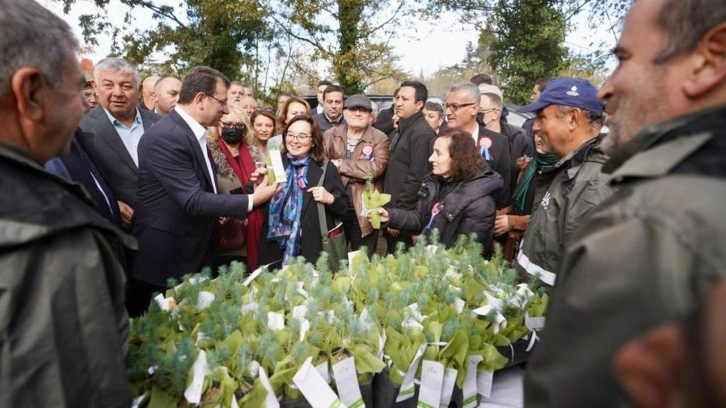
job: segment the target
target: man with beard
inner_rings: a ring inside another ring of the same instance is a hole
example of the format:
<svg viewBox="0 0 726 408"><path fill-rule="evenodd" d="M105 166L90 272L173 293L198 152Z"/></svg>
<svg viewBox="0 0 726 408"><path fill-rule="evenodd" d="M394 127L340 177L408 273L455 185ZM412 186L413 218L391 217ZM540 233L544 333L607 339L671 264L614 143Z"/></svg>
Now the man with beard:
<svg viewBox="0 0 726 408"><path fill-rule="evenodd" d="M406 81L401 84L394 106L395 114L399 119L397 132L393 133L390 139L390 155L384 179L384 192L391 194L391 200L387 206L408 209L414 209L418 200L418 191L424 176L431 171L431 164L427 161L432 152L435 133L424 117L422 111L428 96L428 90L423 83L416 81ZM397 243L402 242L407 247L413 244L412 233L391 228L387 228L384 234L387 240L387 249L389 253L395 253Z"/></svg>
<svg viewBox="0 0 726 408"><path fill-rule="evenodd" d="M595 210L581 226L565 250L541 342L530 361L525 379L526 406L581 407L611 407L623 402L625 396L613 373L612 362L616 351L628 340L667 322L686 318L696 307L717 279L726 273L726 218L722 212L726 198L726 27L726 8L721 0L637 0L628 13L615 51L619 64L598 94L606 104L610 134L603 144L612 158L603 168L619 191Z"/></svg>

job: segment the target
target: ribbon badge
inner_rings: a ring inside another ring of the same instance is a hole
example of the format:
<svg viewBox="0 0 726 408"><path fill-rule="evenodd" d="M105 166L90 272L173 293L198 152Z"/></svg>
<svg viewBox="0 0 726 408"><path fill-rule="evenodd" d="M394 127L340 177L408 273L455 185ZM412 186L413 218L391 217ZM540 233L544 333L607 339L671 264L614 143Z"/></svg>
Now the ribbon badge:
<svg viewBox="0 0 726 408"><path fill-rule="evenodd" d="M479 141L480 152L482 156L484 156L485 160L489 161L491 160L491 156L489 150L492 147L493 143L491 139L491 138L484 136L486 137L482 137Z"/></svg>
<svg viewBox="0 0 726 408"><path fill-rule="evenodd" d="M434 204L431 211L431 216L429 221L426 227L427 230L430 230L432 226L433 222L435 218L441 211L441 203L442 202L438 201L434 203Z"/></svg>
<svg viewBox="0 0 726 408"><path fill-rule="evenodd" d="M372 160L373 147L369 144L365 144L362 150L362 154L363 154L365 160Z"/></svg>

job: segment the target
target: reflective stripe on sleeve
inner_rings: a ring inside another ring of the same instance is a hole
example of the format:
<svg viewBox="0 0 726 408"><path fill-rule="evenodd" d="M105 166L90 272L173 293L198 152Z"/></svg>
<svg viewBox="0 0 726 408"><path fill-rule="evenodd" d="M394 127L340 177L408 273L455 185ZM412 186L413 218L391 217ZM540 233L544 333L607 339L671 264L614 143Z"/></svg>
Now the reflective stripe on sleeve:
<svg viewBox="0 0 726 408"><path fill-rule="evenodd" d="M549 285L553 286L557 276L553 273L544 269L538 265L530 261L521 248L517 256L517 261L527 273L537 277L544 282ZM523 247L523 241L522 244Z"/></svg>

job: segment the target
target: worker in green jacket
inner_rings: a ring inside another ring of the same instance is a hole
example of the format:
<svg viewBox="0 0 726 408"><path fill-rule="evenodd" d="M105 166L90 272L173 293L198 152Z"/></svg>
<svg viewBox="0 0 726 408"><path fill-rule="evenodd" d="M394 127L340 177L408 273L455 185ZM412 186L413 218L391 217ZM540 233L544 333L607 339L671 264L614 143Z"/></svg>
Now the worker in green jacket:
<svg viewBox="0 0 726 408"><path fill-rule="evenodd" d="M603 145L612 158L603 168L619 191L592 212L565 248L540 344L534 351L525 376L525 399L527 407L620 407L628 398L614 376L613 359L620 347L633 338L663 324L687 318L718 279L726 274L726 165L726 11L722 0L637 0L627 14L620 39L614 50L620 62L598 95L606 104L610 133ZM668 405L656 395L653 406L708 406L712 405Z"/></svg>
<svg viewBox="0 0 726 408"><path fill-rule="evenodd" d="M597 90L588 80L575 78L557 78L551 82L538 100L519 109L523 112L537 112L532 130L543 139L549 150L560 159L554 166L556 173L538 208L533 213L521 244L516 260L518 270L540 278L545 284L554 285L562 248L572 241L574 231L592 209L610 196L614 190L608 183L609 178L600 171L608 157L601 151L599 134L602 126L603 104L597 98Z"/></svg>

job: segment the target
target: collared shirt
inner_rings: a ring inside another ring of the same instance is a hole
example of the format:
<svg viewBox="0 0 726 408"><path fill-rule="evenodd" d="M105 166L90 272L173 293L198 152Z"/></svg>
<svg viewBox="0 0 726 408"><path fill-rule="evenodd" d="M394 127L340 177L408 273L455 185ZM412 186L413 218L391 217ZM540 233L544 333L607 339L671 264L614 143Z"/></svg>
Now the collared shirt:
<svg viewBox="0 0 726 408"><path fill-rule="evenodd" d="M142 121L140 112L138 108L135 108L136 114L134 121L131 127L128 127L116 119L109 111L103 108L109 119L135 164L138 166L138 145L141 138L145 131Z"/></svg>
<svg viewBox="0 0 726 408"><path fill-rule="evenodd" d="M476 146L477 146L478 149L479 143L479 126L477 122L475 122L475 126L472 133L472 136Z"/></svg>
<svg viewBox="0 0 726 408"><path fill-rule="evenodd" d="M183 109L175 107L176 111L189 126L194 134L199 144L207 167L208 173L212 182L215 194L217 192L216 182L209 155L207 145L207 129L194 119Z"/></svg>
<svg viewBox="0 0 726 408"><path fill-rule="evenodd" d="M183 109L179 106L173 108L189 126L194 134L202 151L213 186L215 194L216 192L217 194L216 177L212 169L211 163L207 146L207 129L200 124ZM248 197L248 211L252 211L254 205L253 200L253 196L251 193Z"/></svg>
<svg viewBox="0 0 726 408"><path fill-rule="evenodd" d="M337 125L338 124L342 124L341 121L343 120L343 116L341 112L341 114L336 121L334 121L328 116L326 112L323 112L326 119L329 123Z"/></svg>

